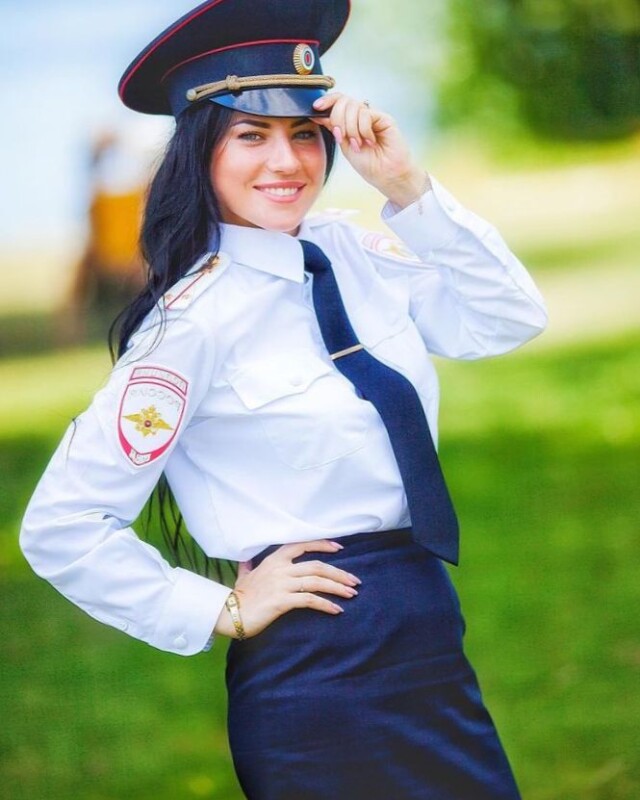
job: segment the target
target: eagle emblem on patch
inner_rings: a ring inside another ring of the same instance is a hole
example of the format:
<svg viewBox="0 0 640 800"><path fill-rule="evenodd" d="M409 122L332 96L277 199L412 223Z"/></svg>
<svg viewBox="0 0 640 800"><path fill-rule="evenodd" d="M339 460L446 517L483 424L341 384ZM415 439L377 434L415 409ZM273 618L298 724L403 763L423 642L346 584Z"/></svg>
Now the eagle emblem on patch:
<svg viewBox="0 0 640 800"><path fill-rule="evenodd" d="M364 248L374 253L394 259L410 263L421 263L421 261L402 241L377 233L368 232L363 237L361 242Z"/></svg>
<svg viewBox="0 0 640 800"><path fill-rule="evenodd" d="M187 379L173 371L161 366L140 366L133 369L121 399L118 416L118 440L125 457L136 467L146 466L161 457L167 450L175 439L184 415L189 385Z"/></svg>
<svg viewBox="0 0 640 800"><path fill-rule="evenodd" d="M173 428L164 421L154 405L152 405L138 413L126 415L123 418L135 423L136 431L144 437L151 435L156 436L158 431L167 430L173 430Z"/></svg>

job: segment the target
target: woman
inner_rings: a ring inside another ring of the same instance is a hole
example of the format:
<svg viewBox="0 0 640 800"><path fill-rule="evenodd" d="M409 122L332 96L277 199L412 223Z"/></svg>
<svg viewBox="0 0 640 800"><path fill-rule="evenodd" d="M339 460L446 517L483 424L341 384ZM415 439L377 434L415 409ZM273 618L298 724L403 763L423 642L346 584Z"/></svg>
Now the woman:
<svg viewBox="0 0 640 800"><path fill-rule="evenodd" d="M89 614L161 649L189 656L208 648L213 633L232 637L227 664L230 743L237 774L247 797L265 800L517 798L515 782L462 647L463 624L457 599L441 560L457 562L457 523L434 449L439 387L427 352L467 359L506 352L535 335L546 325L542 301L528 274L492 228L467 211L417 165L392 117L339 93L325 94L334 82L322 74L319 57L338 36L348 16L348 2L319 0L235 2L202 4L157 37L126 70L119 89L125 104L144 113L174 113L177 129L149 192L142 241L150 272L148 287L121 320L118 361L107 384L67 433L35 492L25 518L20 542L34 569ZM129 527L164 472L190 533L209 556L240 562L234 589L167 562ZM329 173L336 143L353 168L387 199L382 215L399 239L370 235L333 216L306 218Z"/></svg>

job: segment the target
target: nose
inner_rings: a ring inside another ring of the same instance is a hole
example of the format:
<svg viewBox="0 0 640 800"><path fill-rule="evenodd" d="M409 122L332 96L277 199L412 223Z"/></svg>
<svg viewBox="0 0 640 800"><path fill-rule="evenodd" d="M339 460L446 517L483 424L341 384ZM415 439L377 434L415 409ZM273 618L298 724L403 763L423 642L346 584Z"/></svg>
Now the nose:
<svg viewBox="0 0 640 800"><path fill-rule="evenodd" d="M287 133L272 137L271 145L267 165L272 172L282 174L294 174L299 168L300 162Z"/></svg>

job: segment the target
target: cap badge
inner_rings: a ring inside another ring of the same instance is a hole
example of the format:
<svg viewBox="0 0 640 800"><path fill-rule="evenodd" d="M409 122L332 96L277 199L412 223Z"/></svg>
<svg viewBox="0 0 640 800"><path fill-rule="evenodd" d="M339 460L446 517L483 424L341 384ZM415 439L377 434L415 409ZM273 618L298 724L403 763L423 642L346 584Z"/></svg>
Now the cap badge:
<svg viewBox="0 0 640 800"><path fill-rule="evenodd" d="M307 44L301 43L296 46L293 55L293 64L298 74L305 75L311 73L315 64L315 56L311 47Z"/></svg>

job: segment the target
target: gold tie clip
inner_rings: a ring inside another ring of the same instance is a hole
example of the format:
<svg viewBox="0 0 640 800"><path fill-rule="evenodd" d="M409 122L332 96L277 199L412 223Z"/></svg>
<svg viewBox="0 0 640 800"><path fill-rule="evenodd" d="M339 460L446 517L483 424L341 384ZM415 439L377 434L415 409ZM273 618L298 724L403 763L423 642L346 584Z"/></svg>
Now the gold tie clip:
<svg viewBox="0 0 640 800"><path fill-rule="evenodd" d="M361 343L337 352L333 354L330 354L331 359L335 360L339 358L364 349L364 347Z"/></svg>

